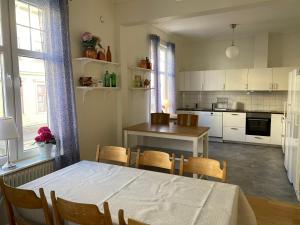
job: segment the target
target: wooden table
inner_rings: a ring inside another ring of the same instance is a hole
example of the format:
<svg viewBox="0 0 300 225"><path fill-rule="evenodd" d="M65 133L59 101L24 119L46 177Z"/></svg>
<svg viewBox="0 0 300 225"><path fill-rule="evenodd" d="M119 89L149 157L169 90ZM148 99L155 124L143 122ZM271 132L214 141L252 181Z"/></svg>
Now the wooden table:
<svg viewBox="0 0 300 225"><path fill-rule="evenodd" d="M149 123L142 123L130 127L124 128L124 147L128 147L128 136L131 135L139 136L152 137L172 139L191 141L193 145L193 156L198 157L200 152L204 157L208 157L208 133L209 127L193 127L179 126L175 124L171 123L168 125L152 125Z"/></svg>

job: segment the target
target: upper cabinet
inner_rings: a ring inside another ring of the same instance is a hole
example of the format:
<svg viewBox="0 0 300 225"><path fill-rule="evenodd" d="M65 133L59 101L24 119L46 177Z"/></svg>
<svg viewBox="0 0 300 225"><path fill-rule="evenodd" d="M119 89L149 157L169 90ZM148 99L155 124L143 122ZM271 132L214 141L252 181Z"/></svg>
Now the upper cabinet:
<svg viewBox="0 0 300 225"><path fill-rule="evenodd" d="M204 75L204 81L203 90L206 91L220 91L225 90L225 70L209 70L207 71L203 71Z"/></svg>
<svg viewBox="0 0 300 225"><path fill-rule="evenodd" d="M247 83L248 83L247 79L248 73L248 69L235 69L233 70L226 70L226 77L225 86L225 90L232 91L238 91L247 90Z"/></svg>
<svg viewBox="0 0 300 225"><path fill-rule="evenodd" d="M204 75L203 71L191 71L189 74L189 79L190 83L189 90L192 91L199 91L203 90L204 80Z"/></svg>
<svg viewBox="0 0 300 225"><path fill-rule="evenodd" d="M187 91L186 87L189 85L189 81L188 77L189 79L188 74L190 72L180 72L179 74L178 83L179 81L178 87L179 91Z"/></svg>
<svg viewBox="0 0 300 225"><path fill-rule="evenodd" d="M248 90L253 91L259 91L272 90L273 85L272 82L272 68L256 68L252 69L249 69L248 76Z"/></svg>
<svg viewBox="0 0 300 225"><path fill-rule="evenodd" d="M288 89L288 82L289 72L293 70L295 68L289 67L279 67L277 68L273 68L273 90L283 91L287 91Z"/></svg>

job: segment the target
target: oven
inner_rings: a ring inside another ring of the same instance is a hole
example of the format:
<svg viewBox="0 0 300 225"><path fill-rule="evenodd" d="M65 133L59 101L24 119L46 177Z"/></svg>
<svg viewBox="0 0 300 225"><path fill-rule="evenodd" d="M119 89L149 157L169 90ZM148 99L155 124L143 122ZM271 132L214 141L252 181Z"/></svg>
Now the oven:
<svg viewBox="0 0 300 225"><path fill-rule="evenodd" d="M246 116L246 133L247 135L264 136L270 136L271 126L271 114L269 113L247 113Z"/></svg>

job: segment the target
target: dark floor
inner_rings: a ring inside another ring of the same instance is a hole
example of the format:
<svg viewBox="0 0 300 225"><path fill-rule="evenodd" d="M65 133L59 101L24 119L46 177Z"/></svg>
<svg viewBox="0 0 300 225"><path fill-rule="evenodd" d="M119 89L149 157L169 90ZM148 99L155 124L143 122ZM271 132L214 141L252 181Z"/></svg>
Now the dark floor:
<svg viewBox="0 0 300 225"><path fill-rule="evenodd" d="M269 146L251 145L231 143L227 143L209 142L209 158L220 160L227 160L228 164L228 183L239 185L247 196L259 196L291 203L298 203L295 192L287 177L286 171L283 164L283 154L281 148L273 147ZM182 151L175 151L176 157L179 158ZM185 157L191 156L192 152L184 152Z"/></svg>
<svg viewBox="0 0 300 225"><path fill-rule="evenodd" d="M295 192L292 185L288 182L287 174L283 164L284 160L281 148L262 146L249 145L226 143L219 143L211 142L209 145L209 157L221 160L228 160L228 183L236 184L240 186L246 195L259 196L270 198L291 203L298 203Z"/></svg>

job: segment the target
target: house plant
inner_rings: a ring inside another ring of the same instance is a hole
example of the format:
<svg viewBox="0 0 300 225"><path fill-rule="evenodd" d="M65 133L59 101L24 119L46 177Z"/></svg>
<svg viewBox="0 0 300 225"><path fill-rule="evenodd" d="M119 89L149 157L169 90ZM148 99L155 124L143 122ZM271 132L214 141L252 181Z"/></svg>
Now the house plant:
<svg viewBox="0 0 300 225"><path fill-rule="evenodd" d="M85 57L92 58L96 59L97 57L97 49L102 48L102 47L100 43L100 38L93 35L92 33L88 32L84 32L81 37L81 42L84 49L84 51L83 56Z"/></svg>
<svg viewBox="0 0 300 225"><path fill-rule="evenodd" d="M35 137L35 142L38 146L40 154L41 155L50 157L52 152L53 145L57 144L56 143L56 140L54 136L51 132L51 130L47 127L42 127L38 129L38 136Z"/></svg>

